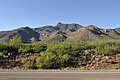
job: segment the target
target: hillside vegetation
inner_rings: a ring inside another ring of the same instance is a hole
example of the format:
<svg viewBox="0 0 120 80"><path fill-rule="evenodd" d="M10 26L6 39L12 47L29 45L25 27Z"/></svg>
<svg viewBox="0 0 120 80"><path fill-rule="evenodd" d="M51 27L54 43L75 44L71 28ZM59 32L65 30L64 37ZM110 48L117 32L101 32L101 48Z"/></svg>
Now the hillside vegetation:
<svg viewBox="0 0 120 80"><path fill-rule="evenodd" d="M47 43L43 42L41 43L23 44L20 37L13 37L10 41L9 43L0 43L0 68L5 69L82 69L86 70L95 69L120 69L120 42L119 40L115 41L94 42L85 42L81 40L80 42L75 42L71 43L67 42L51 42Z"/></svg>

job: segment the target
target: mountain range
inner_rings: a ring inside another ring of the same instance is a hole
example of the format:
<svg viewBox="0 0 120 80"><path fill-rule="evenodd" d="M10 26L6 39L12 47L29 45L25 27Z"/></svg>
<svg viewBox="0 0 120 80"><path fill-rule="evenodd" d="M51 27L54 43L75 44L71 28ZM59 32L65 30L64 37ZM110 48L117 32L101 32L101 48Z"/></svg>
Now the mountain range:
<svg viewBox="0 0 120 80"><path fill-rule="evenodd" d="M93 25L84 26L77 24L74 23L70 24L66 24L59 22L57 25L53 26L45 26L36 28L24 27L23 27L16 29L8 31L0 31L0 42L9 42L9 40L15 36L20 36L22 40L23 43L27 43L42 42L60 41L66 41L70 42L81 41L81 40L86 41L98 41L115 40L119 40L120 38L120 28L110 29L106 29L98 28L97 26Z"/></svg>

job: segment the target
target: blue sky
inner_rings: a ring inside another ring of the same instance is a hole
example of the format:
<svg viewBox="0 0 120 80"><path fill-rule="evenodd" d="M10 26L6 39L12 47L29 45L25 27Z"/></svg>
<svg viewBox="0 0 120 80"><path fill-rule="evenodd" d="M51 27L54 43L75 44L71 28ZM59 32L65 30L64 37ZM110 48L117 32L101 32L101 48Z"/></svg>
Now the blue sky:
<svg viewBox="0 0 120 80"><path fill-rule="evenodd" d="M50 25L55 25L59 22L68 23L77 23L85 26L91 24L95 25L99 27L106 28L115 28L120 26L120 0L0 0L0 30L8 30L18 28L22 26L39 27L39 26Z"/></svg>

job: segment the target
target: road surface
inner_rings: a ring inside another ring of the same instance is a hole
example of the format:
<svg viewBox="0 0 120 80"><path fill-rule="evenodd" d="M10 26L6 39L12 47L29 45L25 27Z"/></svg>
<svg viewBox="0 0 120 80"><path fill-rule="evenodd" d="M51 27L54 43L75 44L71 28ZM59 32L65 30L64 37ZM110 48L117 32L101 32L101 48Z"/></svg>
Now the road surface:
<svg viewBox="0 0 120 80"><path fill-rule="evenodd" d="M83 80L90 79L95 80L93 79L97 78L96 80L99 78L100 79L101 77L101 80L102 80L102 78L110 80L112 79L113 80L120 80L120 71L57 71L59 70L55 71L45 71L41 70L43 71L0 71L0 80Z"/></svg>

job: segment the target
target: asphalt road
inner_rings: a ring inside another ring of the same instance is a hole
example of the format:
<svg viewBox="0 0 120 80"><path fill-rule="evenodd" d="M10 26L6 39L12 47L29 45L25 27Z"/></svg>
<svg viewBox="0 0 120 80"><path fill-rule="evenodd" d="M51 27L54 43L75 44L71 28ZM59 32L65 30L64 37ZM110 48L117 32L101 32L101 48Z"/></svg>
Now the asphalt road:
<svg viewBox="0 0 120 80"><path fill-rule="evenodd" d="M93 80L95 79L93 78L101 78L101 79L102 80L103 77L104 78L108 79L108 78L120 80L120 71L0 71L0 80L82 80L90 78Z"/></svg>

